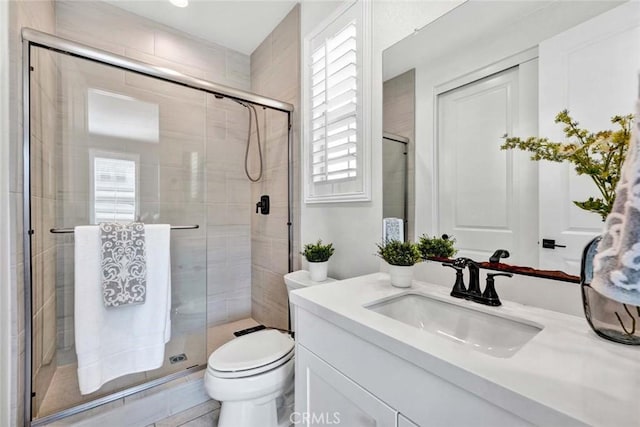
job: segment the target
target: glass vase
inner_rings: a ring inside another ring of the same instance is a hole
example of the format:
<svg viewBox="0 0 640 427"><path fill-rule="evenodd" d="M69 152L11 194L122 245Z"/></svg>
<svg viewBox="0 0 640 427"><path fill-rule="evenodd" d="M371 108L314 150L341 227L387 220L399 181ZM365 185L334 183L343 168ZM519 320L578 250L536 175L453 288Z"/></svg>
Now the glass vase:
<svg viewBox="0 0 640 427"><path fill-rule="evenodd" d="M583 252L581 268L581 289L583 305L585 316L589 324L596 334L603 338L616 342L629 345L640 345L640 307L635 305L621 303L600 294L590 286L593 276L593 260L597 252L597 246L602 237L596 237L586 246Z"/></svg>

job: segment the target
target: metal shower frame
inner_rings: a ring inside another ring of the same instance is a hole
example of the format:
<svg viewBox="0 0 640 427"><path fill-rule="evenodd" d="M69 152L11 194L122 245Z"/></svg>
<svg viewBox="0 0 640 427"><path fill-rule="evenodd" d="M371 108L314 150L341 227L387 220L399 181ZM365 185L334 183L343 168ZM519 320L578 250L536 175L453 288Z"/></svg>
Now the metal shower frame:
<svg viewBox="0 0 640 427"><path fill-rule="evenodd" d="M408 147L410 143L410 139L406 137L386 132L383 132L383 140L387 140L395 143L399 143L404 145L403 154L405 157L404 164L405 162L404 185L403 217L404 225L403 223L404 231L405 241L409 241L408 230L408 198L409 194L408 189L408 169L409 165L408 160Z"/></svg>
<svg viewBox="0 0 640 427"><path fill-rule="evenodd" d="M31 190L30 163L31 148L30 105L30 79L31 47L38 47L79 58L122 69L238 101L246 102L287 113L288 192L287 226L288 230L288 272L293 271L293 161L292 116L294 106L288 103L194 77L163 67L159 67L119 55L107 52L79 43L28 28L22 28L23 52L22 66L23 82L23 212L24 230L23 234L24 254L24 298L25 332L24 419L27 426L43 425L145 390L204 369L206 364L194 367L87 402L32 421L32 266L31 259L32 249L31 238L34 233L31 221Z"/></svg>

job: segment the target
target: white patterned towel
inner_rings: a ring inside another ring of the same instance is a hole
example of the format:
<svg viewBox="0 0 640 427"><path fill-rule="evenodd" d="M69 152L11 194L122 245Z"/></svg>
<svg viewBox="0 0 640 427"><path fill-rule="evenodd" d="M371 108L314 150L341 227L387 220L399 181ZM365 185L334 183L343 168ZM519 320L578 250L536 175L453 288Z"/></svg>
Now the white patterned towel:
<svg viewBox="0 0 640 427"><path fill-rule="evenodd" d="M591 287L603 295L624 304L640 305L640 131L639 127L640 105L640 100L637 105L637 109L630 144L622 170L621 177L616 189L616 197L612 211L606 220L601 242L598 247L598 252L594 259L594 276Z"/></svg>

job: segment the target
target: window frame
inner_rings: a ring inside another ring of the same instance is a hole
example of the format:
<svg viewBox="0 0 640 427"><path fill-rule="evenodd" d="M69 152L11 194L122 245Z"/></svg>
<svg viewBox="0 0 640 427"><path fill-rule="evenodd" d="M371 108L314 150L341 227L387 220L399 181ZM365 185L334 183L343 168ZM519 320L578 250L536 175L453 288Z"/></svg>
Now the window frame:
<svg viewBox="0 0 640 427"><path fill-rule="evenodd" d="M320 203L353 202L371 201L371 118L372 114L371 97L372 90L371 77L372 64L371 7L369 1L357 0L341 6L304 38L303 44L302 117L302 132L303 196L305 204ZM356 179L348 179L318 182L313 182L312 147L312 72L312 44L319 37L327 37L332 26L344 26L354 17L356 21L358 46L361 50L358 54L357 74L359 85L357 89L357 96L360 104L356 114L357 131L356 168Z"/></svg>

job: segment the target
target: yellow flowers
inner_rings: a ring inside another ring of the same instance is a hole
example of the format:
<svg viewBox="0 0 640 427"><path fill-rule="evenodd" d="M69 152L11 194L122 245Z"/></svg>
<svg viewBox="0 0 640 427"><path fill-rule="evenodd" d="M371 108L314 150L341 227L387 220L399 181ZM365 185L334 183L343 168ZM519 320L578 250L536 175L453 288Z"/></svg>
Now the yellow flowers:
<svg viewBox="0 0 640 427"><path fill-rule="evenodd" d="M578 122L573 120L567 110L563 110L555 117L555 122L565 124L564 131L566 137L575 141L566 143L550 141L546 138L532 137L523 140L518 137L507 138L500 149L518 149L532 153L531 159L536 161L543 160L558 162L566 161L573 164L578 175L586 174L591 177L602 197L595 198L591 197L584 202L574 201L575 205L582 209L600 214L604 222L611 210L615 199L615 188L620 178L621 169L630 141L633 115L617 116L612 117L611 122L619 126L617 130L608 130L592 133L587 130L578 127Z"/></svg>
<svg viewBox="0 0 640 427"><path fill-rule="evenodd" d="M558 148L558 152L564 156L569 156L573 155L578 148L576 144L570 143L566 144L561 144Z"/></svg>

